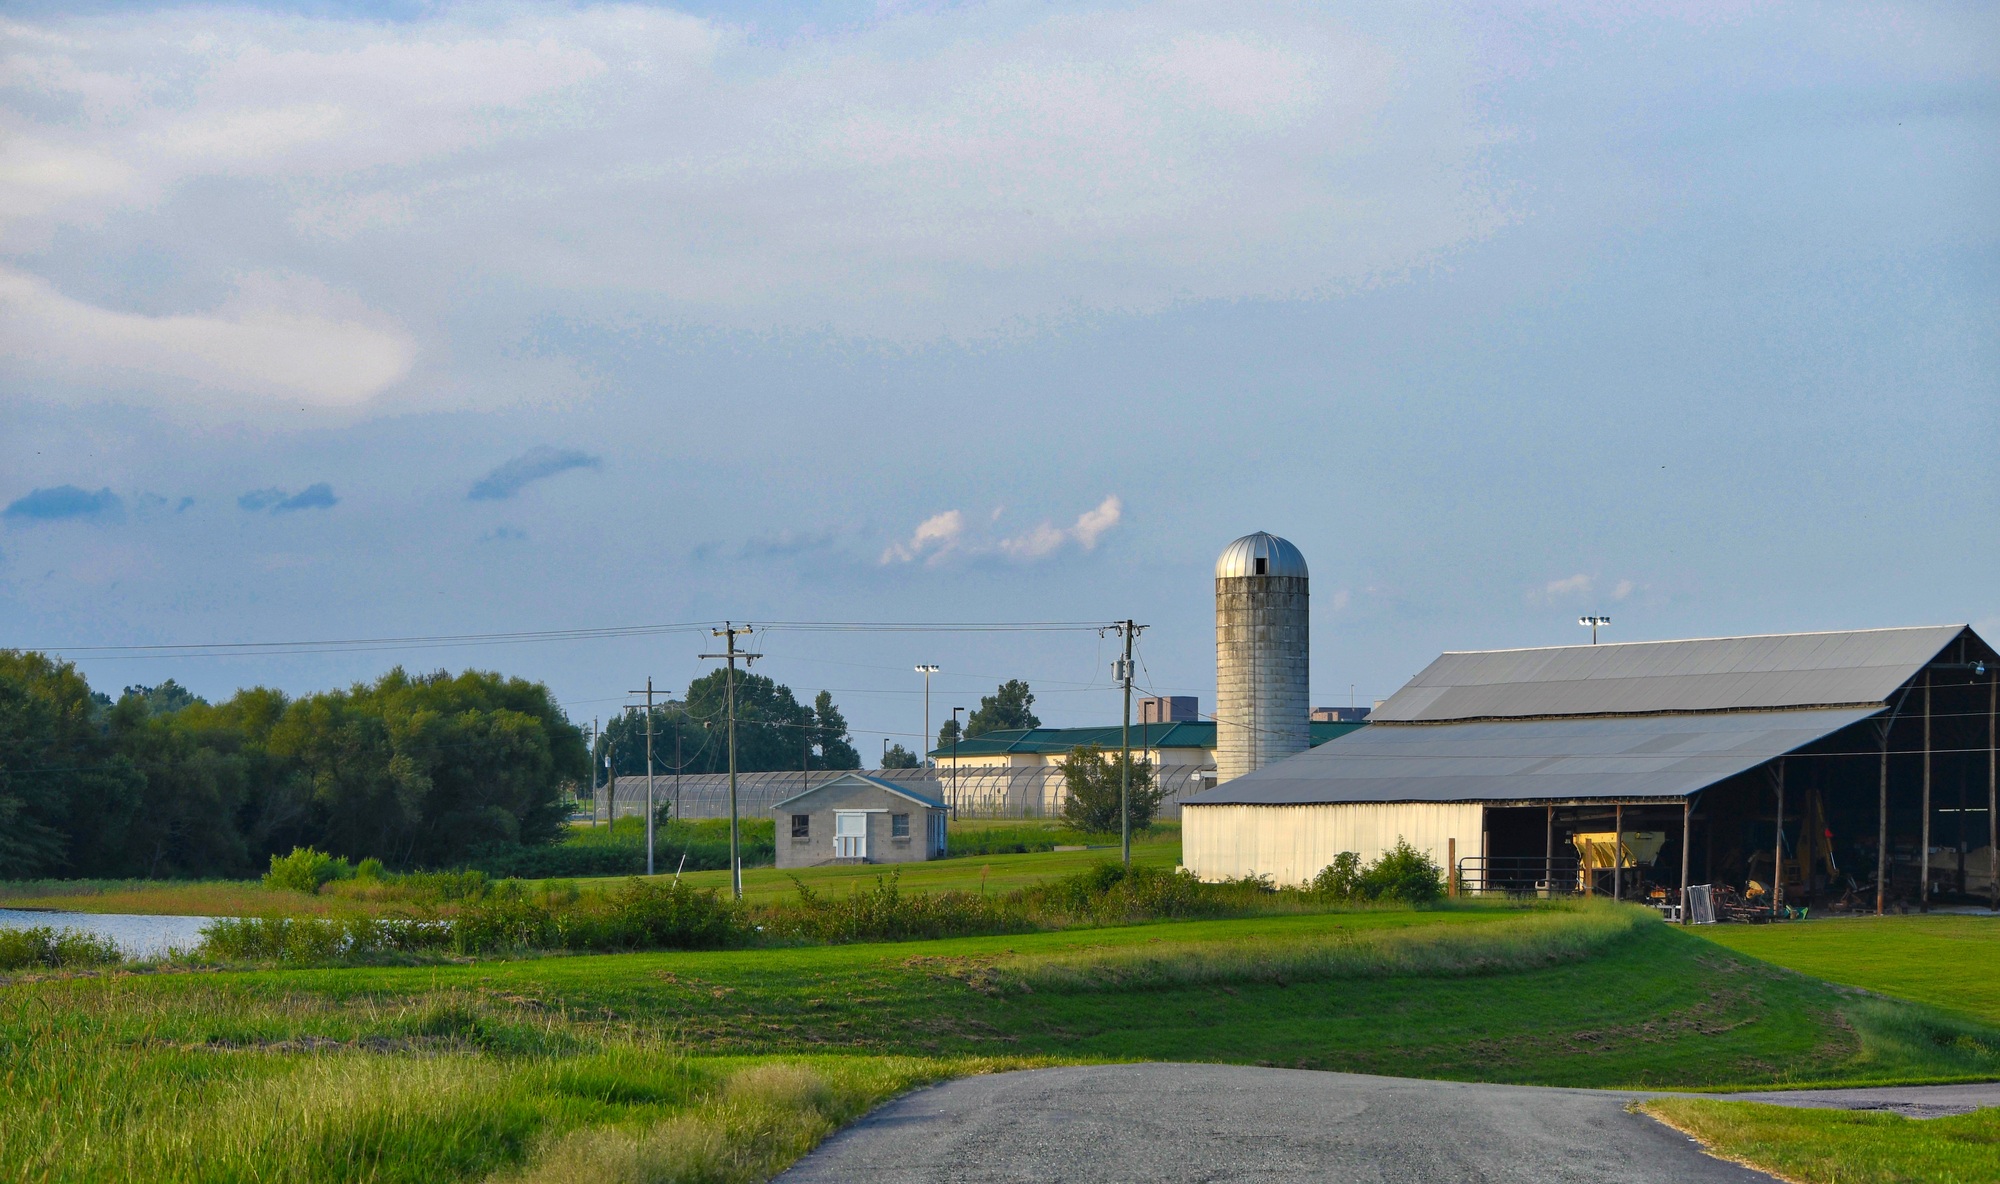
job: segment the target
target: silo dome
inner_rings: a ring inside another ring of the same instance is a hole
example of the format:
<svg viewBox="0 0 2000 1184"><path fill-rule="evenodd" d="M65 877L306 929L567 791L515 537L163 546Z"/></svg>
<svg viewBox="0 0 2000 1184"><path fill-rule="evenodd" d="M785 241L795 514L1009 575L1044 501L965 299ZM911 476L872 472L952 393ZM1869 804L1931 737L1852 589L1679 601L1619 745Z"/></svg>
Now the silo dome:
<svg viewBox="0 0 2000 1184"><path fill-rule="evenodd" d="M1309 748L1309 585L1307 564L1299 548L1282 538L1260 531L1235 540L1219 556L1215 572L1217 648L1216 766L1219 783Z"/></svg>
<svg viewBox="0 0 2000 1184"><path fill-rule="evenodd" d="M1216 563L1215 577L1222 578L1262 575L1306 578L1309 573L1302 552L1286 539L1261 531L1236 539L1223 550Z"/></svg>

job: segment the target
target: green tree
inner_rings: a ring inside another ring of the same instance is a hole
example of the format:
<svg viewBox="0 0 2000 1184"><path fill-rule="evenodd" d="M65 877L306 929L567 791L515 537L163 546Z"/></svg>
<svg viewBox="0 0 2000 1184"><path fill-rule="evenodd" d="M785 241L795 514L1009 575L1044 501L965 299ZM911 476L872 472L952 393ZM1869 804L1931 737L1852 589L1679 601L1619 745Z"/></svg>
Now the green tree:
<svg viewBox="0 0 2000 1184"><path fill-rule="evenodd" d="M1066 791L1062 817L1074 827L1094 834L1120 831L1120 804L1125 755L1085 744L1069 751L1061 765ZM1128 802L1131 829L1140 830L1149 827L1165 793L1157 786L1150 761L1137 758L1132 761Z"/></svg>
<svg viewBox="0 0 2000 1184"><path fill-rule="evenodd" d="M162 712L156 706L158 688L130 688L108 715L108 732L115 747L144 777L137 815L145 824L128 828L120 861L122 874L149 877L239 874L249 869L248 849L241 828L241 812L249 796L251 762L231 729L210 727L205 705L193 699Z"/></svg>
<svg viewBox="0 0 2000 1184"><path fill-rule="evenodd" d="M1036 699L1025 680L1011 679L999 685L994 695L981 697L979 707L968 716L965 726L967 737L973 737L999 730L1034 728L1040 726L1040 721L1030 710Z"/></svg>
<svg viewBox="0 0 2000 1184"><path fill-rule="evenodd" d="M920 767L919 757L906 749L899 743L895 743L885 750L881 762L881 769L912 769Z"/></svg>
<svg viewBox="0 0 2000 1184"><path fill-rule="evenodd" d="M172 714L186 707L207 702L169 678L157 686L127 686L124 690L124 697L136 696L142 700L149 713L156 715Z"/></svg>
<svg viewBox="0 0 2000 1184"><path fill-rule="evenodd" d="M127 834L139 811L144 777L115 747L106 726L103 705L73 665L31 652L0 650L0 878L118 874Z"/></svg>
<svg viewBox="0 0 2000 1184"><path fill-rule="evenodd" d="M829 692L821 691L810 706L799 702L792 689L765 676L739 671L736 677L738 771L795 771L804 763L812 769L855 769L861 764L842 715ZM655 773L673 772L677 737L685 773L721 773L728 769L726 687L727 670L717 670L692 682L683 701L657 705L653 713ZM645 775L645 712L628 712L607 724L597 752L612 759L612 769L623 776Z"/></svg>
<svg viewBox="0 0 2000 1184"><path fill-rule="evenodd" d="M858 752L853 748L845 719L835 704L829 691L821 690L814 700L815 741L819 747L821 768L832 770L852 770L861 768L861 760Z"/></svg>

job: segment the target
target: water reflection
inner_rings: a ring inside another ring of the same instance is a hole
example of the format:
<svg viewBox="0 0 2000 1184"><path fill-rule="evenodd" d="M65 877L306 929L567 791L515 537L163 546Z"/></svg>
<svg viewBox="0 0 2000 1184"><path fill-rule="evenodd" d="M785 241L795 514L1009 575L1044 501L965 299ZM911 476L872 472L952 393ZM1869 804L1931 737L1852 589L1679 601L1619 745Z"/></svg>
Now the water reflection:
<svg viewBox="0 0 2000 1184"><path fill-rule="evenodd" d="M114 941L128 958L144 959L162 956L172 948L191 949L199 943L201 930L214 918L204 916L109 914L13 909L0 909L0 927L18 929L42 927L79 930L107 937Z"/></svg>

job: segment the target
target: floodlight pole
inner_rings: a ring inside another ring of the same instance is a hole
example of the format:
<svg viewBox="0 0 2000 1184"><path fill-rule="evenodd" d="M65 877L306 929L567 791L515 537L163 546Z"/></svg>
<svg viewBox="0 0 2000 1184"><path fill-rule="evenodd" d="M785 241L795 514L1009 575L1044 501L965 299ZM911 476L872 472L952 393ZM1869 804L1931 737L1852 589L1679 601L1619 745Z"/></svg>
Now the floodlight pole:
<svg viewBox="0 0 2000 1184"><path fill-rule="evenodd" d="M1600 626L1608 626L1611 622L1611 618L1604 616L1591 615L1578 618L1578 624L1590 627L1592 632L1591 637L1591 643L1594 647L1598 642L1598 630Z"/></svg>
<svg viewBox="0 0 2000 1184"><path fill-rule="evenodd" d="M925 707L924 744L930 745L935 743L930 727L931 723L930 700L931 675L940 671L940 666L932 663L915 665L914 670L924 675L925 689ZM922 764L926 767L930 767L934 764L928 756L930 750L926 748ZM885 736L885 751L887 741Z"/></svg>
<svg viewBox="0 0 2000 1184"><path fill-rule="evenodd" d="M751 634L754 630L749 626L738 628L726 620L724 630L710 630L713 636L725 638L726 646L725 653L698 655L702 660L722 660L727 661L726 691L727 740L730 808L730 856L733 896L739 901L742 897L742 871L740 854L734 690L736 663L740 658L747 666L764 655L747 653L736 649L737 636Z"/></svg>

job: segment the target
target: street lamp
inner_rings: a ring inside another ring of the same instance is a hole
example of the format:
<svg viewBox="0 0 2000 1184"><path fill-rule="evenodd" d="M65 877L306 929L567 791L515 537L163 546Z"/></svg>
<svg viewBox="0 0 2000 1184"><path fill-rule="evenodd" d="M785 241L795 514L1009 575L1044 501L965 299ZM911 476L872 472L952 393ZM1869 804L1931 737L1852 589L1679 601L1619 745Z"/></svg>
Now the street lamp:
<svg viewBox="0 0 2000 1184"><path fill-rule="evenodd" d="M1611 617L1591 615L1578 618L1579 626L1589 626L1592 631L1592 645L1596 645L1598 639L1597 634L1600 626L1608 626L1611 622Z"/></svg>
<svg viewBox="0 0 2000 1184"><path fill-rule="evenodd" d="M940 671L940 667L935 664L919 664L914 667L915 671L923 674L925 682L925 716L924 743L928 745L933 743L930 727L930 676ZM932 763L928 756L927 748L923 764L928 768Z"/></svg>

